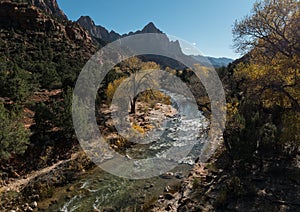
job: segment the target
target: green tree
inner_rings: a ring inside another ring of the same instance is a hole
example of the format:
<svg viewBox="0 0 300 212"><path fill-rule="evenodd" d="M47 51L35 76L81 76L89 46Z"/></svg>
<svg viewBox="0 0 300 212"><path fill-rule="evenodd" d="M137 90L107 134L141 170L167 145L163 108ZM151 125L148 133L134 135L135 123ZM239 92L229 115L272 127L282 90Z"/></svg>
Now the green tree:
<svg viewBox="0 0 300 212"><path fill-rule="evenodd" d="M31 77L29 73L26 71L20 68L16 65L11 63L11 67L8 67L8 63L5 67L5 65L1 67L0 78L1 81L0 86L0 94L1 96L10 98L14 101L18 102L22 102L23 101L30 95L32 87L29 81Z"/></svg>
<svg viewBox="0 0 300 212"><path fill-rule="evenodd" d="M34 135L33 139L39 141L46 142L50 140L50 136L54 134L57 136L60 135L66 139L70 139L74 138L75 133L72 121L71 106L72 108L72 99L73 89L69 88L63 91L59 98L55 101L47 102L47 104L43 103L38 103L35 107L35 114L34 118L35 120L35 124L32 128Z"/></svg>
<svg viewBox="0 0 300 212"><path fill-rule="evenodd" d="M54 106L55 121L55 125L59 127L59 128L62 132L64 137L67 139L71 139L74 137L75 133L72 120L72 110L71 112L72 105L73 89L69 87L63 92L62 99L62 101L57 102Z"/></svg>
<svg viewBox="0 0 300 212"><path fill-rule="evenodd" d="M54 123L53 110L49 104L46 104L42 102L36 104L34 109L35 113L34 117L35 123L36 124L31 127L33 134L31 138L33 141L37 141L40 145L44 145L44 142L46 142L50 139L49 134L50 131L55 127L53 121Z"/></svg>
<svg viewBox="0 0 300 212"><path fill-rule="evenodd" d="M27 144L29 143L29 134L27 130L25 129L24 125L20 123L20 118L16 115L11 113L6 109L2 103L0 103L0 121L1 119L0 126L1 130L0 131L0 161L2 160L6 160L13 156L14 155L23 154L27 148Z"/></svg>
<svg viewBox="0 0 300 212"><path fill-rule="evenodd" d="M39 83L42 88L50 89L54 89L60 87L61 85L61 80L59 74L57 73L55 65L52 63L38 62L40 63L35 63L34 68L33 66L34 75L39 77Z"/></svg>

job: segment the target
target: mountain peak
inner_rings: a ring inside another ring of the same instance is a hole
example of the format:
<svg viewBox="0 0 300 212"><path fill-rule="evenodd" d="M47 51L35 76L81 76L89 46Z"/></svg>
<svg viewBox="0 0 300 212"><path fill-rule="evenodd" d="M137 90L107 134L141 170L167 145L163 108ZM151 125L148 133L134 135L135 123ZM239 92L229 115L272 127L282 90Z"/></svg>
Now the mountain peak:
<svg viewBox="0 0 300 212"><path fill-rule="evenodd" d="M90 16L81 16L77 21L77 22L82 23L88 24L88 25L92 26L96 26L94 22Z"/></svg>
<svg viewBox="0 0 300 212"><path fill-rule="evenodd" d="M110 32L105 28L99 25L96 25L92 18L88 16L81 16L77 21L82 27L90 33L93 37L101 39L105 42L108 43L113 41L121 37L122 36L113 31Z"/></svg>
<svg viewBox="0 0 300 212"><path fill-rule="evenodd" d="M147 24L142 30L143 33L162 33L162 31L161 31L155 26L153 22L151 22Z"/></svg>
<svg viewBox="0 0 300 212"><path fill-rule="evenodd" d="M56 0L28 0L28 3L37 7L44 11L48 14L52 15L57 18L67 20L67 17L61 9L60 9Z"/></svg>

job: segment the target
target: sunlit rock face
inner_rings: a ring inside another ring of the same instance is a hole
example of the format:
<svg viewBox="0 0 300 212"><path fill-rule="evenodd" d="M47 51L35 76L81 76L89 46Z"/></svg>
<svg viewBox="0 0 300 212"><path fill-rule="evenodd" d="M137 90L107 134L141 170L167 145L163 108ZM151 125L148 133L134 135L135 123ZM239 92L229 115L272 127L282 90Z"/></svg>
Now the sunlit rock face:
<svg viewBox="0 0 300 212"><path fill-rule="evenodd" d="M67 16L64 13L59 7L56 0L28 0L30 4L35 6L46 12L46 13L51 15L55 17L60 19L64 19L67 20Z"/></svg>

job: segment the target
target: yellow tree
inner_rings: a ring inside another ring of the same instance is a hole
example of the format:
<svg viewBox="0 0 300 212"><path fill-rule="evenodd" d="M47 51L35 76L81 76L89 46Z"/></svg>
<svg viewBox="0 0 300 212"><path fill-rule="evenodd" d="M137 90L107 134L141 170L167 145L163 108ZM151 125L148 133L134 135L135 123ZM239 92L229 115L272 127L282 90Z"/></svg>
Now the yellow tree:
<svg viewBox="0 0 300 212"><path fill-rule="evenodd" d="M230 84L232 90L228 113L230 113L229 120L229 124L225 134L225 139L230 149L234 149L236 153L240 156L242 151L251 158L258 152L262 157L268 150L281 146L285 152L289 146L288 155L293 157L291 153L297 153L299 146L300 82L300 23L300 4L298 0L262 0L255 3L251 13L240 20L236 21L233 29L234 41L234 46L238 52L242 53L247 55L241 59L242 63L236 65L230 77ZM273 142L278 142L279 146Z"/></svg>
<svg viewBox="0 0 300 212"><path fill-rule="evenodd" d="M283 55L289 57L299 52L299 37L294 35L299 34L299 25L297 21L299 18L299 11L300 5L298 0L262 0L262 1L255 3L251 14L238 21L236 21L233 29L234 39L234 45L238 52L247 53L255 48L255 49L260 51L270 58L273 55L279 52Z"/></svg>
<svg viewBox="0 0 300 212"><path fill-rule="evenodd" d="M250 57L250 65L243 64L237 67L235 73L236 80L246 80L245 89L249 91L247 94L252 94L255 98L259 97L267 104L279 104L283 107L289 107L294 111L300 112L300 106L299 102L300 98L299 87L300 71L300 46L299 42L300 30L300 4L298 0L264 0L255 4L251 14L236 22L233 30L234 38L234 44L238 52L246 52Z"/></svg>
<svg viewBox="0 0 300 212"><path fill-rule="evenodd" d="M130 77L129 80L125 80L126 84L127 82L127 87L130 87L129 91L131 91L127 94L130 101L130 112L131 114L135 114L136 108L136 103L139 96L139 93L138 93L142 86L149 85L150 83L155 84L153 81L152 75L150 74L151 70L159 70L160 66L154 62L144 62L135 56L124 61L120 64L120 69L124 73L129 77ZM107 91L110 93L109 96L112 96L116 89L121 83L124 79L120 79L110 84Z"/></svg>

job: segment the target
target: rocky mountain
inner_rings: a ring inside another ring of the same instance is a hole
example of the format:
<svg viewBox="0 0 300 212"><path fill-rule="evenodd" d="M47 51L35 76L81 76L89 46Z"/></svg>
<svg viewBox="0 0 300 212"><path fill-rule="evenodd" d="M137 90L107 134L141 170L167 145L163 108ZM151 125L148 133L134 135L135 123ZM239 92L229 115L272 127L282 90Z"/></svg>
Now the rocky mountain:
<svg viewBox="0 0 300 212"><path fill-rule="evenodd" d="M135 32L130 32L127 34L122 35L125 36L126 36L134 34L145 33L159 33L163 34L163 32L156 27L153 22L149 22L142 30L139 30Z"/></svg>
<svg viewBox="0 0 300 212"><path fill-rule="evenodd" d="M68 20L68 19L64 12L60 9L56 0L4 0L1 2L10 2L21 3L25 3L38 8L44 12L45 13L61 20Z"/></svg>
<svg viewBox="0 0 300 212"><path fill-rule="evenodd" d="M113 31L109 32L108 30L103 27L99 25L96 25L92 19L88 16L81 16L77 21L82 27L90 33L90 35L94 37L102 40L107 43L111 42L120 38L121 38L121 35Z"/></svg>
<svg viewBox="0 0 300 212"><path fill-rule="evenodd" d="M89 32L91 36L95 38L102 45L116 40L123 37L143 33L156 33L165 34L160 30L151 22L146 25L143 29L135 32L130 32L127 34L120 35L114 31L109 31L102 26L95 24L91 17L87 16L81 16L77 21L81 26ZM166 35L163 39L152 41L154 46L159 49L163 52L167 51L172 53L177 56L186 57L183 53L180 45L178 41L170 41ZM198 55L196 56L191 56L191 59L201 62L201 64L209 66L212 65L217 68L225 66L234 61L232 59L221 57L223 58L207 57ZM158 60L158 57L151 56L151 59L161 64L165 65L166 60L163 62ZM174 64L179 64L177 63L172 63L173 65L170 64L170 60L167 64L173 66L174 68Z"/></svg>
<svg viewBox="0 0 300 212"><path fill-rule="evenodd" d="M39 61L44 57L49 54L49 57L45 59L55 63L59 60L71 61L71 58L79 58L83 60L87 60L97 50L90 35L78 24L67 20L61 21L51 16L40 9L27 3L18 3L10 1L5 1L0 3L0 54L5 55L10 61L15 55L19 56L24 54L23 58L19 65L26 70L35 69L30 66L25 68L27 62L33 64Z"/></svg>
<svg viewBox="0 0 300 212"><path fill-rule="evenodd" d="M96 50L96 48L89 34L79 24L66 20L62 20L54 17L44 10L25 1L20 2L12 1L0 1L0 105L2 109L5 107L5 117L10 117L11 113L18 114L18 118L10 118L10 123L19 122L21 127L11 127L10 132L22 130L21 133L6 140L7 145L18 143L16 142L28 141L28 146L21 147L27 150L26 157L21 159L23 166L16 166L18 174L20 174L31 170L31 162L37 168L44 166L37 165L41 154L43 154L42 148L47 141L42 139L44 132L48 134L47 139L55 142L59 140L64 142L57 142L54 146L53 153L61 154L58 151L63 149L64 153L71 149L72 144L67 144L66 139L52 130L52 126L58 126L63 114L68 114L64 110L58 109L55 113L49 112L50 108L54 109L53 102L59 103L63 99L67 99L62 93L66 94L68 89L73 88L78 75L86 62ZM38 121L45 111L48 115L49 123L57 117L59 121L54 121L49 125L42 121L40 126L46 131L40 131ZM2 206L2 200L0 200L0 211L5 211ZM6 167L1 166L0 171L2 174ZM8 123L3 121L1 116L1 123ZM21 139L15 142L16 137ZM8 166L13 166L13 163L9 163ZM11 105L17 109L12 109ZM66 125L66 121L61 121ZM36 147L34 143L39 143ZM62 146L56 145L62 143ZM3 178L0 177L1 183Z"/></svg>
<svg viewBox="0 0 300 212"><path fill-rule="evenodd" d="M28 0L30 3L31 4L41 9L47 13L54 16L55 17L60 18L58 19L63 19L67 20L67 17L61 9L60 9L56 0Z"/></svg>
<svg viewBox="0 0 300 212"><path fill-rule="evenodd" d="M13 30L18 33L23 33L23 37L25 34L27 39L39 35L39 39L40 38L46 37L56 42L65 41L69 43L78 43L82 42L86 45L91 45L91 38L89 34L79 25L70 21L66 21L62 22L54 19L48 16L42 11L36 7L32 7L29 3L18 3L10 1L5 1L0 3L0 23L1 31L3 32L1 37L3 40L6 29L7 30L15 29Z"/></svg>
<svg viewBox="0 0 300 212"><path fill-rule="evenodd" d="M143 28L141 32L144 33L164 33L158 29L151 21L150 23L149 23Z"/></svg>
<svg viewBox="0 0 300 212"><path fill-rule="evenodd" d="M233 59L224 57L219 58L211 57L207 57L208 61L209 59L210 61L211 62L213 66L218 67L227 66L234 61Z"/></svg>
<svg viewBox="0 0 300 212"><path fill-rule="evenodd" d="M210 65L209 62L216 68L219 68L224 66L226 67L235 60L232 59L223 57L219 58L211 57L207 57L200 55L196 55L198 56L193 55L192 57L198 61L202 64L204 65L208 65L208 66Z"/></svg>
<svg viewBox="0 0 300 212"><path fill-rule="evenodd" d="M135 34L146 33L164 33L156 27L152 22L148 23L142 30L139 30L135 32L130 32L126 34L121 35L112 30L112 31L109 32L106 28L100 25L96 25L92 18L88 16L81 16L77 21L83 28L89 32L92 37L99 39L107 43L112 42L120 38L131 35Z"/></svg>
<svg viewBox="0 0 300 212"><path fill-rule="evenodd" d="M99 45L104 45L108 43L116 40L123 37L144 33L159 33L163 35L156 37L149 41L150 40L140 41L142 46L146 42L151 45L151 47L155 48L162 52L172 52L173 58L184 57L189 57L184 55L181 49L180 45L178 41L172 41L160 30L151 22L146 25L143 29L135 32L130 32L126 34L121 35L113 31L110 32L102 26L96 25L94 21L88 16L81 16L76 22L81 25L84 29L86 29L89 33ZM177 61L169 58L164 58L160 56L150 55L145 56L141 56L140 58L145 61L153 61L159 63L163 67L167 66L173 68L180 69L184 69L185 67Z"/></svg>

